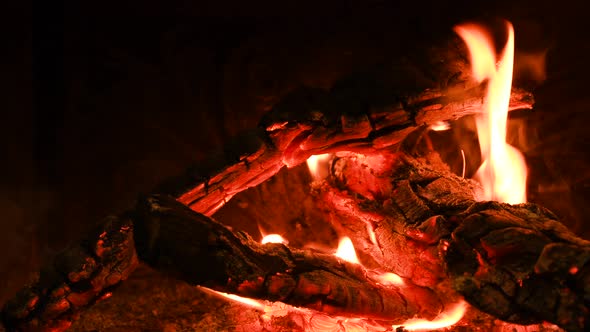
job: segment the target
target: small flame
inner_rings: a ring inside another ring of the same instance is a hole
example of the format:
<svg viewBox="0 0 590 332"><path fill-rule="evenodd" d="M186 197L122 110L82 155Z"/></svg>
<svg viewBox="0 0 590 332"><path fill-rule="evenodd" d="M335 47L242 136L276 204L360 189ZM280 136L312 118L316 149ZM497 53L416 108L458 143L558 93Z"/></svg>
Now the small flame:
<svg viewBox="0 0 590 332"><path fill-rule="evenodd" d="M328 154L312 155L307 160L307 164L311 175L313 180L319 180L323 179L327 177L329 173L328 162L331 156L329 153Z"/></svg>
<svg viewBox="0 0 590 332"><path fill-rule="evenodd" d="M422 319L411 319L407 321L403 324L399 326L393 326L394 330L402 326L406 330L411 331L434 330L452 326L461 320L465 313L467 308L467 303L464 301L460 301L447 310L441 313L438 317L431 321L426 320Z"/></svg>
<svg viewBox="0 0 590 332"><path fill-rule="evenodd" d="M277 243L288 244L288 241L278 234L268 234L263 237L261 241L261 244L273 243Z"/></svg>
<svg viewBox="0 0 590 332"><path fill-rule="evenodd" d="M343 237L340 241L335 256L352 263L360 264L360 263L356 254L355 249L351 240L347 237Z"/></svg>
<svg viewBox="0 0 590 332"><path fill-rule="evenodd" d="M482 155L484 161L476 175L484 187L484 199L505 202L513 204L526 202L526 165L523 156L518 150L506 143L507 117L511 88L514 57L514 31L511 23L507 22L508 38L505 47L497 62L491 37L482 27L472 24L467 24L455 27L455 30L465 42L469 50L474 78L478 81L488 80L488 85L485 104L485 114L476 119L478 133Z"/></svg>

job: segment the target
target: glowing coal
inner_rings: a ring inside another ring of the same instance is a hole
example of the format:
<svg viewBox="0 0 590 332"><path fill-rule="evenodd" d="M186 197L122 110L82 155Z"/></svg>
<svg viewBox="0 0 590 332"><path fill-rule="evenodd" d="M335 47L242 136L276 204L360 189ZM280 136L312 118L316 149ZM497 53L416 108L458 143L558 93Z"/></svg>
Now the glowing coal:
<svg viewBox="0 0 590 332"><path fill-rule="evenodd" d="M261 244L272 243L277 243L288 244L288 241L278 234L268 234L263 237L261 241Z"/></svg>

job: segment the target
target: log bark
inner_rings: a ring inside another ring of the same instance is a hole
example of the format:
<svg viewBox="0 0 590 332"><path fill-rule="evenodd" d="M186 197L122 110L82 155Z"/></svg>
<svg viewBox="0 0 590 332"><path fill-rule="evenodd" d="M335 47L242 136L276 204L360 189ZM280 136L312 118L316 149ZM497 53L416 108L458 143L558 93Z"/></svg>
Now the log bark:
<svg viewBox="0 0 590 332"><path fill-rule="evenodd" d="M204 215L198 214L167 196L153 196L139 203L135 230L137 247L141 259L160 270L175 273L180 278L192 284L206 286L214 289L247 297L273 301L280 301L296 306L301 306L336 315L360 316L370 318L385 319L400 323L416 315L433 319L442 309L442 302L427 288L416 286L408 279L404 287L385 287L378 284L362 266L344 261L330 254L290 248L281 244L260 244L244 233L235 233Z"/></svg>
<svg viewBox="0 0 590 332"><path fill-rule="evenodd" d="M111 289L121 281L125 280L138 264L133 237L133 224L131 219L124 215L120 217L108 217L96 225L95 229L88 234L79 246L71 247L57 255L51 263L43 267L37 279L17 293L14 298L6 303L2 311L2 322L8 331L63 331L70 327L73 321L81 310L109 296Z"/></svg>
<svg viewBox="0 0 590 332"><path fill-rule="evenodd" d="M330 90L303 87L290 93L272 108L261 120L259 127L241 135L228 144L225 150L190 168L185 174L162 183L154 192L171 195L194 210L209 216L214 213L236 194L248 188L256 186L276 174L281 168L299 165L312 155L340 151L344 149L370 154L395 147L410 133L421 127L480 113L484 102L486 83L478 83L472 78L463 43L457 37L425 51L413 61L400 59L339 79ZM510 100L510 110L532 108L534 100L530 92L513 87Z"/></svg>

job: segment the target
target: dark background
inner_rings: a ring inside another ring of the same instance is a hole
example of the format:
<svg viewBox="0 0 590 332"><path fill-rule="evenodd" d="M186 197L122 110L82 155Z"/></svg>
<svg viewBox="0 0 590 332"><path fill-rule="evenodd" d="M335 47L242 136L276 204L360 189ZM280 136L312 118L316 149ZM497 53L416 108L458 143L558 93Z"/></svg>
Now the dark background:
<svg viewBox="0 0 590 332"><path fill-rule="evenodd" d="M0 303L16 291L39 266L56 251L77 240L87 228L102 217L128 207L139 193L149 192L158 182L180 172L219 148L234 134L256 125L260 116L288 91L302 85L329 87L335 79L404 51L414 40L448 35L452 26L465 20L507 18L515 24L518 52L547 52L547 80L534 86L537 103L534 110L512 115L525 125L520 139L514 139L525 152L531 172L530 199L551 208L578 234L590 239L590 225L584 224L590 213L588 204L590 173L589 143L590 97L588 92L590 31L584 2L475 2L354 0L314 1L142 1L122 0L85 3L40 1L7 10L15 15L5 25L13 34L4 40L6 65L2 89L5 93L2 110L0 180Z"/></svg>

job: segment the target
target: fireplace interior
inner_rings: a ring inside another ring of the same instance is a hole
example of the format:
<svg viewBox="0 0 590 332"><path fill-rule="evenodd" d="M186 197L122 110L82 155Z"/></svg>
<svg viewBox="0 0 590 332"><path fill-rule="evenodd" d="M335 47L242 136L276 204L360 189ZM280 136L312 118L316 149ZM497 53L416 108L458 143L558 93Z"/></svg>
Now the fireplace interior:
<svg viewBox="0 0 590 332"><path fill-rule="evenodd" d="M501 18L512 21L516 32L516 47L514 85L534 94L534 108L509 112L508 142L523 151L529 172L527 200L551 210L564 225L582 239L590 240L589 209L590 132L586 129L590 116L590 99L585 86L590 70L586 60L590 45L583 3L556 4L548 1L481 3L466 2L444 3L434 1L396 3L377 0L273 3L268 1L241 3L230 1L211 3L179 1L167 4L128 1L93 4L67 3L59 5L36 2L31 30L24 32L25 46L14 47L25 52L25 71L32 74L33 94L14 93L7 100L6 127L0 135L7 147L3 169L6 180L0 190L1 273L0 303L5 303L62 249L76 244L106 215L118 213L134 205L139 195L149 195L167 180L217 158L221 154L240 153L244 148L233 138L258 126L262 117L292 92L303 86L327 90L344 77L374 69L395 58L406 64L429 62L427 49L453 36L452 27L467 20L494 24ZM344 330L341 321L313 320L302 323L304 315L276 315L270 320L261 319L261 309L231 301L177 279L177 275L142 264L107 297L82 313L69 331L305 331ZM308 166L304 164L282 170L262 184L236 195L212 216L216 220L259 241L265 234L280 234L289 241L289 247L329 251L338 247L341 230L333 223L314 190ZM406 148L418 154L434 150L451 173L471 179L481 162L472 116L452 121L450 131L419 130L409 135ZM455 331L525 331L470 307L467 322L456 324ZM527 331L557 330L554 325L535 323ZM20 78L8 90L29 85ZM29 109L22 100L33 100ZM504 42L499 35L497 48Z"/></svg>

